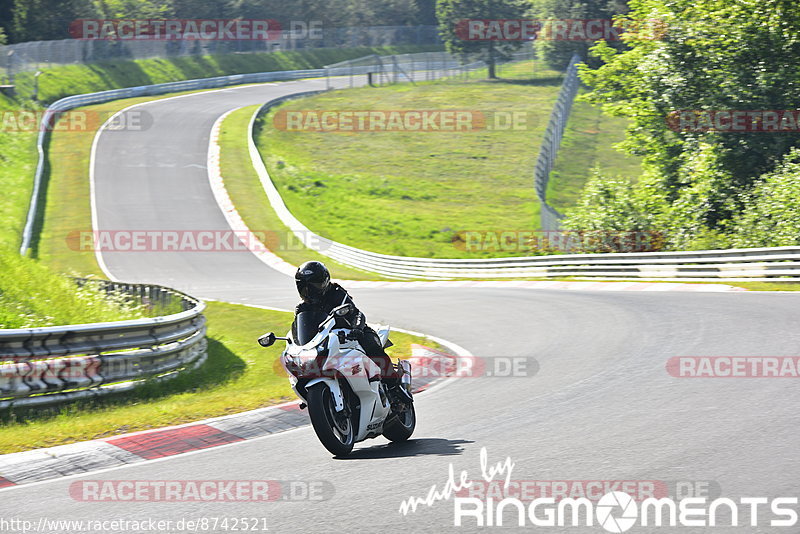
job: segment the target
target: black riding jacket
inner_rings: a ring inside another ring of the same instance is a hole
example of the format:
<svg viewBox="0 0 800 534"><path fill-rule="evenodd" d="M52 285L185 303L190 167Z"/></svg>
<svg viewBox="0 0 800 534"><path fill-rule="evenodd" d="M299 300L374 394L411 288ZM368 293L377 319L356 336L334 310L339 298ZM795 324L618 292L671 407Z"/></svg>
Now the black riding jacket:
<svg viewBox="0 0 800 534"><path fill-rule="evenodd" d="M366 327L366 317L355 305L352 299L345 289L335 282L331 282L329 287L324 296L317 302L312 303L303 301L297 305L295 311L295 315L307 311L315 312L321 320L330 315L333 309L345 303L351 303L352 307L350 314L345 317L349 322L353 330L364 330ZM297 340L296 321L292 324L292 337Z"/></svg>
<svg viewBox="0 0 800 534"><path fill-rule="evenodd" d="M348 302L353 306L349 315L345 316L354 331L360 331L366 335L359 336L359 342L367 355L380 367L382 376L386 378L398 378L396 372L392 365L391 359L384 349L377 334L366 323L366 317L355 305L352 299L345 289L336 283L332 282L322 299L318 302L302 302L296 306L295 319L292 324L292 338L296 343L298 339L298 314L305 312L312 312L315 325L319 325L325 318L329 316L333 309ZM314 334L307 332L309 336Z"/></svg>

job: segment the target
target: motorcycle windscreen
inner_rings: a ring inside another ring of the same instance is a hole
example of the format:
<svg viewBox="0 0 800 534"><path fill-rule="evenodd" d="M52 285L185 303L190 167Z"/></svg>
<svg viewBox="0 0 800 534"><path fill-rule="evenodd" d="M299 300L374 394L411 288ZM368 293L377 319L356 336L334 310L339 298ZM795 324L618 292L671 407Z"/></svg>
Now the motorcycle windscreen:
<svg viewBox="0 0 800 534"><path fill-rule="evenodd" d="M318 310L308 310L297 313L294 321L292 327L293 336L297 344L302 345L307 343L318 333L320 325L327 315Z"/></svg>

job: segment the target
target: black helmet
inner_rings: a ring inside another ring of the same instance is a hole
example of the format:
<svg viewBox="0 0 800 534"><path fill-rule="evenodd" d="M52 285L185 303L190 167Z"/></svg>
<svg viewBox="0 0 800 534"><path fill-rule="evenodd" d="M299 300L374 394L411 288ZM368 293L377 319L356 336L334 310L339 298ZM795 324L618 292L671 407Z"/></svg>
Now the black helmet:
<svg viewBox="0 0 800 534"><path fill-rule="evenodd" d="M310 261L302 264L296 272L295 279L298 292L304 302L312 302L320 300L325 294L330 284L330 273L323 263L316 261Z"/></svg>

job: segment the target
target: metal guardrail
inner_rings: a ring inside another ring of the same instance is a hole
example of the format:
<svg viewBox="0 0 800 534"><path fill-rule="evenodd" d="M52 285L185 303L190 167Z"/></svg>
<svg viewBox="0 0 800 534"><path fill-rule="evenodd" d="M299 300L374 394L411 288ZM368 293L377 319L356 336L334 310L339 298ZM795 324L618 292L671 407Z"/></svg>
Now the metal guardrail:
<svg viewBox="0 0 800 534"><path fill-rule="evenodd" d="M440 280L447 279L546 278L561 277L582 277L616 279L703 281L714 280L749 281L762 279L783 280L800 280L800 247L787 247L706 251L575 254L481 259L436 259L388 255L366 251L336 242L313 233L289 211L270 177L255 143L254 128L256 117L290 98L308 96L315 93L300 93L266 102L251 119L248 141L250 157L273 209L281 220L306 247L345 265L391 278Z"/></svg>
<svg viewBox="0 0 800 534"><path fill-rule="evenodd" d="M414 72L415 68L428 79L437 79L439 75L434 76L425 68L431 68L442 75L461 74L482 67L482 62L460 65L451 55L449 59L441 54L436 54L437 59L426 61L418 59L424 55L407 54L399 56L368 56L351 61L364 63L356 65L346 62L317 69L252 73L190 80L118 89L66 97L51 104L43 115L37 140L38 160L35 172L33 189L20 247L20 254L25 255L31 245L34 225L38 211L39 198L45 163L45 155L44 146L49 128L57 118L58 113L83 106L103 103L119 99L159 95L167 93L217 88L231 85L339 76L359 76L385 70L385 63L391 64L393 68L405 68L407 72ZM516 60L522 56L516 55L511 60Z"/></svg>
<svg viewBox="0 0 800 534"><path fill-rule="evenodd" d="M322 77L326 75L326 69L265 72L216 77L118 89L66 97L51 104L43 115L37 142L38 158L30 204L20 246L20 254L25 255L31 244L34 223L38 212L39 198L45 163L45 155L44 146L49 128L57 118L58 113L83 106L103 103L118 99L157 95L176 92L216 88L239 84L294 80L306 78Z"/></svg>
<svg viewBox="0 0 800 534"><path fill-rule="evenodd" d="M555 106L552 112L541 146L534 173L535 189L541 205L541 226L544 231L557 231L560 226L560 220L564 217L558 211L547 203L546 195L550 176L558 152L574 99L577 93L580 83L577 70L577 65L582 59L576 54L569 60L564 81Z"/></svg>
<svg viewBox="0 0 800 534"><path fill-rule="evenodd" d="M100 280L79 280L79 284L97 284L107 293L121 294L157 310L178 308L182 311L163 316L123 321L38 328L0 330L0 408L39 406L99 396L114 392L126 391L144 383L146 379L164 379L176 376L179 371L195 368L206 360L206 338L205 303L183 293L157 285L129 284Z"/></svg>
<svg viewBox="0 0 800 534"><path fill-rule="evenodd" d="M630 278L664 280L752 280L757 279L800 280L800 248L794 247L688 252L660 252L605 254L581 254L490 259L437 259L394 256L364 251L314 234L290 213L271 180L255 145L252 119L248 139L251 159L272 205L284 224L309 248L346 265L398 279L450 279L552 277ZM359 66L332 66L322 69L245 74L122 89L69 97L56 102L49 107L42 122L52 120L54 113L83 105L99 103L121 98L162 94L170 92L219 87L236 84L278 81L335 75L364 75L383 65L375 63ZM24 254L29 246L43 164L43 134L38 143L40 157L33 194L20 252ZM286 97L265 103L258 114L283 101Z"/></svg>

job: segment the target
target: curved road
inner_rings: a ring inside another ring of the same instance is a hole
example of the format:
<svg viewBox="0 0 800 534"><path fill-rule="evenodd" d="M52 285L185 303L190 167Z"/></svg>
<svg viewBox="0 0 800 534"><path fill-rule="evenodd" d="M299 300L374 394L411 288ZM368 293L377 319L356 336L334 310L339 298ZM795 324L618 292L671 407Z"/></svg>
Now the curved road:
<svg viewBox="0 0 800 534"><path fill-rule="evenodd" d="M426 495L432 485L444 486L450 465L480 479L480 449L485 446L491 463L510 457L514 461L513 480L624 480L705 482L729 498L796 496L800 488L797 446L800 436L800 392L794 379L675 379L666 374L665 363L672 356L800 356L800 293L635 293L466 288L425 288L354 290L355 301L375 320L451 339L479 356L523 356L536 358L541 369L532 377L458 379L418 397L419 424L413 442L391 447L381 438L360 444L352 459L334 460L320 445L309 427L224 447L81 477L88 479L229 479L330 480L336 496L323 502L250 504L78 503L68 496L69 478L5 491L3 509L18 515L67 519L178 519L204 516L264 518L271 532L439 532L453 529L453 503L439 502L404 516L397 512L402 498ZM235 88L146 104L155 124L144 132L105 131L98 140L96 169L97 229L227 229L210 189L205 167L210 127L223 112L292 92L321 88L324 81L304 81ZM191 253L103 254L107 269L118 279L163 283L202 297L288 308L295 303L291 280L244 253ZM605 532L598 526L573 531ZM754 532L754 527L740 527L734 532Z"/></svg>

